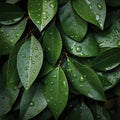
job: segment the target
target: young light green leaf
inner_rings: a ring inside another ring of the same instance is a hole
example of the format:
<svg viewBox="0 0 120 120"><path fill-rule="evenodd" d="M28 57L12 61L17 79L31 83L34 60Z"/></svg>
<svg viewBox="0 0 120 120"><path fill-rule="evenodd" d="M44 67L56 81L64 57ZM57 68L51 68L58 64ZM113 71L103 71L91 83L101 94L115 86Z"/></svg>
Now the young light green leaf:
<svg viewBox="0 0 120 120"><path fill-rule="evenodd" d="M33 117L40 113L43 109L44 110L47 105L47 103L44 97L42 89L42 85L41 85L37 83L33 85L28 91L24 91L24 93L23 93L20 105L20 119L24 120L28 120Z"/></svg>
<svg viewBox="0 0 120 120"><path fill-rule="evenodd" d="M98 77L94 71L89 67L85 65L83 65L72 59L66 59L68 60L64 61L62 66L64 71L65 71L67 77L71 84L73 85L74 89L78 91L79 93L91 98L97 100L104 101L105 99L105 97L102 85Z"/></svg>
<svg viewBox="0 0 120 120"><path fill-rule="evenodd" d="M24 15L24 13L22 9L15 5L7 3L0 3L0 23L4 25L8 25L13 24L19 21Z"/></svg>
<svg viewBox="0 0 120 120"><path fill-rule="evenodd" d="M19 80L19 78L17 70L17 55L20 48L24 41L23 39L22 41L21 41L15 45L11 52L9 56L8 62L7 73L7 81L6 85L9 86L13 86L18 84Z"/></svg>
<svg viewBox="0 0 120 120"><path fill-rule="evenodd" d="M11 50L16 43L20 38L25 29L27 21L26 23L26 20L21 21L20 23L10 26L4 26L0 27L0 42L1 40L0 45L0 55L4 55L9 54Z"/></svg>
<svg viewBox="0 0 120 120"><path fill-rule="evenodd" d="M120 64L120 48L114 48L109 50L108 50L102 53L95 58L95 60L93 60L93 65L92 65L94 69L102 71L107 71L112 69L116 67Z"/></svg>
<svg viewBox="0 0 120 120"><path fill-rule="evenodd" d="M120 10L116 10L112 12L111 11L109 16L107 20L108 21L110 21L110 25L111 24L109 28L110 29L107 29L104 31L103 32L99 31L94 32L94 34L95 38L98 43L100 48L111 48L120 47L120 33L119 35L120 27Z"/></svg>
<svg viewBox="0 0 120 120"><path fill-rule="evenodd" d="M46 31L44 36L43 39L43 45L42 43L45 54L45 56L47 60L50 64L55 65L61 53L62 47L62 40L59 32L56 27L54 23L52 23Z"/></svg>
<svg viewBox="0 0 120 120"><path fill-rule="evenodd" d="M99 105L97 104L95 104L91 106L91 109L95 120L111 120L109 113L103 108Z"/></svg>
<svg viewBox="0 0 120 120"><path fill-rule="evenodd" d="M72 1L68 1L68 3L64 5L64 6L59 9L59 15L61 26L66 35L67 35L74 40L80 42L83 38L85 35L87 31L87 23L76 14L72 7L71 2Z"/></svg>
<svg viewBox="0 0 120 120"><path fill-rule="evenodd" d="M56 13L57 11L57 6L58 8L57 3L58 5L57 1L58 0L42 0L44 1L40 0L33 0L35 1L31 0L28 0L28 12L30 17L33 22L38 28L41 32L52 19Z"/></svg>
<svg viewBox="0 0 120 120"><path fill-rule="evenodd" d="M120 80L120 66L116 68L107 72L97 72L98 76L102 83L104 88L104 90L108 90L114 87Z"/></svg>
<svg viewBox="0 0 120 120"><path fill-rule="evenodd" d="M104 28L104 24L106 16L106 9L105 0L72 0L73 6L75 10L78 14L78 15L84 19L85 20L95 25L101 29L103 30Z"/></svg>
<svg viewBox="0 0 120 120"><path fill-rule="evenodd" d="M48 106L52 113L55 119L57 120L60 115L64 109L67 103L68 97L68 84L64 73L62 69L60 68L62 67L58 67L56 68L51 72L43 79L45 83L44 88L44 94L48 104Z"/></svg>
<svg viewBox="0 0 120 120"><path fill-rule="evenodd" d="M31 84L32 85L36 78L41 68L43 60L43 53L42 48L38 40L36 40L36 39L33 35L30 39L29 37L20 48L17 56L17 68L20 79L22 83L26 90L30 88Z"/></svg>
<svg viewBox="0 0 120 120"><path fill-rule="evenodd" d="M92 35L93 34L88 33L87 35L80 43L75 41L64 35L63 36L63 40L65 47L69 53L79 57L92 57L97 55L98 53L98 47L97 43Z"/></svg>
<svg viewBox="0 0 120 120"><path fill-rule="evenodd" d="M73 107L73 108L65 119L66 120L78 120L78 118L81 120L94 120L93 116L91 111L86 104L82 102L82 103L79 104Z"/></svg>

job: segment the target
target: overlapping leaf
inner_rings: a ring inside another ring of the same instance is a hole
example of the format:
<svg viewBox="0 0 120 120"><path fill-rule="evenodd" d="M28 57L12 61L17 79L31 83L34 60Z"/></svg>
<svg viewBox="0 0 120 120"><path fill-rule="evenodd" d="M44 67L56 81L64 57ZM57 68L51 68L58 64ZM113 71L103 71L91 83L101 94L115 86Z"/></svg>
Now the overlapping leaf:
<svg viewBox="0 0 120 120"><path fill-rule="evenodd" d="M106 8L105 1L103 0L96 0L98 1L94 0L72 0L73 6L75 10L78 14L80 16L85 20L95 25L101 29L103 30L104 26L105 19L106 15Z"/></svg>
<svg viewBox="0 0 120 120"><path fill-rule="evenodd" d="M92 35L93 34L88 33L86 37L87 38L82 39L84 40L80 42L80 43L75 41L64 35L63 34L63 39L65 47L69 53L79 57L90 57L97 56L98 52L98 47L97 43Z"/></svg>
<svg viewBox="0 0 120 120"><path fill-rule="evenodd" d="M24 120L28 120L33 117L40 113L43 109L44 110L47 105L47 103L45 99L43 94L42 87L40 84L37 83L33 85L28 91L24 91L21 101L20 106L20 119Z"/></svg>
<svg viewBox="0 0 120 120"><path fill-rule="evenodd" d="M19 21L24 15L24 13L22 9L15 5L7 3L0 3L0 23L4 25L8 25L13 24Z"/></svg>
<svg viewBox="0 0 120 120"><path fill-rule="evenodd" d="M89 97L93 99L99 100L103 100L104 102L105 98L102 85L98 77L94 71L90 68L84 65L83 65L72 59L73 60L68 59L65 61L64 62L62 66L65 72L67 77L72 85L73 85L74 89L76 89L79 93Z"/></svg>
<svg viewBox="0 0 120 120"><path fill-rule="evenodd" d="M33 0L35 1L31 0L28 0L28 12L31 19L41 32L45 27L52 19L56 13L57 11L57 0L42 0L44 1L40 0Z"/></svg>
<svg viewBox="0 0 120 120"><path fill-rule="evenodd" d="M64 109L67 103L68 97L68 84L66 78L62 69L60 68L62 67L56 67L53 71L48 74L43 80L45 82L44 89L44 94L48 104L48 106L52 113L55 119L59 119L58 118Z"/></svg>
<svg viewBox="0 0 120 120"><path fill-rule="evenodd" d="M36 39L33 35L30 39L29 37L20 48L18 53L17 60L17 68L20 79L22 83L25 88L25 89L29 89L32 84L35 80L37 76L40 71L42 65L43 59L43 53L42 48L38 40L36 40Z"/></svg>
<svg viewBox="0 0 120 120"><path fill-rule="evenodd" d="M62 47L62 40L59 32L56 27L54 23L52 23L46 31L44 36L43 39L43 45L42 43L45 54L45 56L47 60L50 64L55 65L61 53Z"/></svg>
<svg viewBox="0 0 120 120"><path fill-rule="evenodd" d="M87 23L76 14L72 7L71 2L72 1L68 1L68 3L64 5L64 6L59 9L59 16L61 25L63 30L66 34L67 35L71 38L78 42L82 40L85 35L87 31Z"/></svg>
<svg viewBox="0 0 120 120"><path fill-rule="evenodd" d="M20 23L10 26L4 26L0 27L0 55L5 55L9 53L10 53L11 50L16 43L20 38L25 29L26 25L26 20L21 21Z"/></svg>

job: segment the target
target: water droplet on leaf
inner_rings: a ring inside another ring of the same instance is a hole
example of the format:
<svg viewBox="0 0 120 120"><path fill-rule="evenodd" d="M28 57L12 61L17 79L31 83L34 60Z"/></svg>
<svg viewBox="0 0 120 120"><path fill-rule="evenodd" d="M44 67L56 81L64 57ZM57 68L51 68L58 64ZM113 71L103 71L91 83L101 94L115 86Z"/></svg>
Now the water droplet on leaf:
<svg viewBox="0 0 120 120"><path fill-rule="evenodd" d="M32 106L34 106L34 102L32 100L29 105Z"/></svg>
<svg viewBox="0 0 120 120"><path fill-rule="evenodd" d="M103 6L99 3L98 2L97 6L99 10L102 10L103 8Z"/></svg>
<svg viewBox="0 0 120 120"><path fill-rule="evenodd" d="M76 49L77 52L80 52L81 51L81 47L79 46L77 46Z"/></svg>

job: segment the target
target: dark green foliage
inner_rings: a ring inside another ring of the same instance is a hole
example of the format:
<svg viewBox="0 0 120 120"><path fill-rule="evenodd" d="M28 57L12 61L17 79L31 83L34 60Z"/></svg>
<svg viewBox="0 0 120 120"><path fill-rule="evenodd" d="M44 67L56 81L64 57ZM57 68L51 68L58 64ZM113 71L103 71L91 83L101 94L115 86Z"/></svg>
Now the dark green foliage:
<svg viewBox="0 0 120 120"><path fill-rule="evenodd" d="M120 0L0 0L0 77L0 120L17 120L15 119L24 120L120 120L120 7Z"/></svg>

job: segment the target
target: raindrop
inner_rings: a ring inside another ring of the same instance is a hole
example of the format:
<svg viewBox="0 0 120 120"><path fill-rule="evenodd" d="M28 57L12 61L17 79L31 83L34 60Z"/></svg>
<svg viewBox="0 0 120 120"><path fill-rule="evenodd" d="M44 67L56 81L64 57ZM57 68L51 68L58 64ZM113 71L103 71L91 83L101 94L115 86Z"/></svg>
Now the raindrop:
<svg viewBox="0 0 120 120"><path fill-rule="evenodd" d="M100 119L101 117L101 115L99 114L97 114L97 119Z"/></svg>
<svg viewBox="0 0 120 120"><path fill-rule="evenodd" d="M32 100L29 105L32 106L34 106L34 102Z"/></svg>
<svg viewBox="0 0 120 120"><path fill-rule="evenodd" d="M9 35L7 32L6 36L8 37Z"/></svg>
<svg viewBox="0 0 120 120"><path fill-rule="evenodd" d="M17 37L20 35L17 33L16 36Z"/></svg>
<svg viewBox="0 0 120 120"><path fill-rule="evenodd" d="M4 31L5 30L1 29L0 32L3 33Z"/></svg>
<svg viewBox="0 0 120 120"><path fill-rule="evenodd" d="M40 24L40 21L36 21L37 24Z"/></svg>
<svg viewBox="0 0 120 120"><path fill-rule="evenodd" d="M117 44L118 46L119 48L120 46L120 42L119 40Z"/></svg>
<svg viewBox="0 0 120 120"><path fill-rule="evenodd" d="M76 49L77 52L80 52L81 51L81 47L79 46L77 46Z"/></svg>
<svg viewBox="0 0 120 120"><path fill-rule="evenodd" d="M46 101L49 102L51 100L47 99Z"/></svg>
<svg viewBox="0 0 120 120"><path fill-rule="evenodd" d="M13 43L13 40L11 38L10 42Z"/></svg>
<svg viewBox="0 0 120 120"><path fill-rule="evenodd" d="M29 60L32 60L32 57L30 55Z"/></svg>
<svg viewBox="0 0 120 120"><path fill-rule="evenodd" d="M103 6L99 3L98 2L97 6L99 10L102 10L103 8Z"/></svg>
<svg viewBox="0 0 120 120"><path fill-rule="evenodd" d="M35 64L35 61L32 61L32 64Z"/></svg>
<svg viewBox="0 0 120 120"><path fill-rule="evenodd" d="M46 19L49 17L45 16L43 18L44 20L48 20Z"/></svg>
<svg viewBox="0 0 120 120"><path fill-rule="evenodd" d="M84 79L81 75L80 80L81 82L85 80Z"/></svg>
<svg viewBox="0 0 120 120"><path fill-rule="evenodd" d="M53 81L50 82L52 86L54 83Z"/></svg>
<svg viewBox="0 0 120 120"><path fill-rule="evenodd" d="M54 103L54 106L56 106L56 103Z"/></svg>
<svg viewBox="0 0 120 120"><path fill-rule="evenodd" d="M100 15L98 14L96 14L96 20L99 21L100 19Z"/></svg>
<svg viewBox="0 0 120 120"><path fill-rule="evenodd" d="M24 53L23 55L22 53L22 57L25 57Z"/></svg>
<svg viewBox="0 0 120 120"><path fill-rule="evenodd" d="M52 2L50 5L51 8L55 8L55 6Z"/></svg>
<svg viewBox="0 0 120 120"><path fill-rule="evenodd" d="M75 78L78 76L74 73L73 76Z"/></svg>
<svg viewBox="0 0 120 120"><path fill-rule="evenodd" d="M67 73L68 72L71 72L73 70L70 68L66 68Z"/></svg>
<svg viewBox="0 0 120 120"><path fill-rule="evenodd" d="M56 78L58 76L54 75L53 74L53 78Z"/></svg>
<svg viewBox="0 0 120 120"><path fill-rule="evenodd" d="M48 13L45 11L44 10L43 15L46 15Z"/></svg>
<svg viewBox="0 0 120 120"><path fill-rule="evenodd" d="M50 100L53 100L53 97L50 97Z"/></svg>
<svg viewBox="0 0 120 120"><path fill-rule="evenodd" d="M50 48L47 48L48 51L50 51Z"/></svg>

